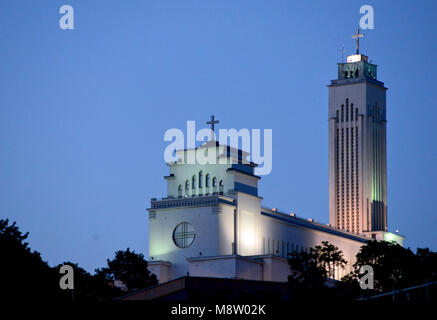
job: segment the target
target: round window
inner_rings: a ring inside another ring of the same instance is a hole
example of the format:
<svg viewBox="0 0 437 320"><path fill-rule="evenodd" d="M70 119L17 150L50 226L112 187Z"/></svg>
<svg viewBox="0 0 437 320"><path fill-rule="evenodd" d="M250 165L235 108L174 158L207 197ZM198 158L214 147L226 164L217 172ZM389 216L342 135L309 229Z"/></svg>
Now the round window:
<svg viewBox="0 0 437 320"><path fill-rule="evenodd" d="M176 246L180 247L181 248L186 248L188 247L193 243L195 238L195 234L194 229L192 225L186 222L182 222L176 226L173 232L173 240Z"/></svg>

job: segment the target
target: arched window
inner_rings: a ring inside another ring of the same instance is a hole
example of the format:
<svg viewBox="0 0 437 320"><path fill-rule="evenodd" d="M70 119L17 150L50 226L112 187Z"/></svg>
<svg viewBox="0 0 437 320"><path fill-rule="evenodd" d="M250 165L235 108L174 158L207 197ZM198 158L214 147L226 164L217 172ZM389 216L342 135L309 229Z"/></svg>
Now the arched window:
<svg viewBox="0 0 437 320"><path fill-rule="evenodd" d="M192 189L196 189L196 176L194 176L196 175L192 176Z"/></svg>
<svg viewBox="0 0 437 320"><path fill-rule="evenodd" d="M222 195L224 187L223 182L223 180L220 180L219 185L219 191Z"/></svg>
<svg viewBox="0 0 437 320"><path fill-rule="evenodd" d="M185 183L185 190L189 190L189 180L186 180Z"/></svg>
<svg viewBox="0 0 437 320"><path fill-rule="evenodd" d="M181 198L182 196L182 185L179 185L178 188L178 197Z"/></svg>
<svg viewBox="0 0 437 320"><path fill-rule="evenodd" d="M214 176L213 181L212 183L213 187L217 187L217 178L215 177Z"/></svg>
<svg viewBox="0 0 437 320"><path fill-rule="evenodd" d="M198 184L199 188L203 188L203 172L201 171L199 171L198 178Z"/></svg>
<svg viewBox="0 0 437 320"><path fill-rule="evenodd" d="M208 174L206 174L205 187L208 188L210 187L210 175Z"/></svg>

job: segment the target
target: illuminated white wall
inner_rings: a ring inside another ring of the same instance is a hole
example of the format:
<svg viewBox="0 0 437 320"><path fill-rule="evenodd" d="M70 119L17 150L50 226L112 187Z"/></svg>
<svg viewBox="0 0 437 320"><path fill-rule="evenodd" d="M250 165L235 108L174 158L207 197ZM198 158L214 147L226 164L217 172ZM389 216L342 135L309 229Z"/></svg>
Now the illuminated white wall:
<svg viewBox="0 0 437 320"><path fill-rule="evenodd" d="M155 219L149 219L150 223L149 238L149 254L151 261L161 260L171 262L172 265L171 278L175 278L186 275L188 268L187 258L191 257L206 256L214 256L219 254L218 215L213 206L205 206L203 207L175 208L157 210ZM180 222L188 222L193 226L196 234L193 244L187 248L180 248L175 245L172 237L174 229Z"/></svg>
<svg viewBox="0 0 437 320"><path fill-rule="evenodd" d="M237 224L238 232L238 254L240 255L247 256L260 254L261 234L260 205L260 198L240 192L239 192L237 197L238 209L238 220Z"/></svg>
<svg viewBox="0 0 437 320"><path fill-rule="evenodd" d="M321 245L322 241L327 241L336 246L343 251L344 258L349 262L344 270L339 270L337 277L341 277L352 271L352 266L355 261L356 254L364 243L363 242L354 240L327 232L320 231L307 227L297 226L265 215L261 215L261 227L262 247L261 254L274 254L285 258L287 255L287 247L289 252L296 250L300 251L317 245Z"/></svg>

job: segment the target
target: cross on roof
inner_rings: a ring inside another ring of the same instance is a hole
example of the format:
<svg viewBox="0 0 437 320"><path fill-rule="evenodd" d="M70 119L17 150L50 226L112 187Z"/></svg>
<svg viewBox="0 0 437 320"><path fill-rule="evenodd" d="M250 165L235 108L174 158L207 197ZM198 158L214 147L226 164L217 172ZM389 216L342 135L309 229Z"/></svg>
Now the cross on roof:
<svg viewBox="0 0 437 320"><path fill-rule="evenodd" d="M216 140L214 138L214 130L215 124L219 123L219 121L214 119L214 115L211 115L211 120L206 122L208 123L206 124L210 124L211 126L211 141L212 141Z"/></svg>
<svg viewBox="0 0 437 320"><path fill-rule="evenodd" d="M359 28L357 28L356 34L351 37L356 39L356 54L359 54L359 38L364 37L364 34L360 34L359 32Z"/></svg>

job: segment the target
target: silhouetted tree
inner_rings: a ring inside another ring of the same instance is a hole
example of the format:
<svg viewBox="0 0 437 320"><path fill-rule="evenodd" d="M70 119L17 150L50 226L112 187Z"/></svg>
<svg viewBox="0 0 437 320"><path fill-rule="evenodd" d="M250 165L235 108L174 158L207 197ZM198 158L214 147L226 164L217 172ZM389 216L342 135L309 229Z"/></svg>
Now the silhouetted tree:
<svg viewBox="0 0 437 320"><path fill-rule="evenodd" d="M326 270L328 278L334 279L335 268L341 268L343 269L347 262L343 257L343 252L337 247L327 241L322 241L322 246L317 245L314 249L319 264Z"/></svg>
<svg viewBox="0 0 437 320"><path fill-rule="evenodd" d="M40 253L31 250L25 241L28 237L28 233L23 234L19 229L15 222L10 225L8 219L0 219L0 253L2 257L0 265L0 273L2 277L0 288L0 295L14 299L26 297L31 297L34 299L45 297L53 299L57 297L58 281L56 271L49 267L47 263L41 259Z"/></svg>
<svg viewBox="0 0 437 320"><path fill-rule="evenodd" d="M416 254L417 258L417 267L420 271L419 275L418 280L423 282L427 280L431 282L432 281L437 281L437 252L430 251L430 248L417 248Z"/></svg>
<svg viewBox="0 0 437 320"><path fill-rule="evenodd" d="M23 234L19 229L15 222L10 224L8 219L0 219L0 252L1 256L0 269L0 273L2 276L0 287L0 296L15 300L24 299L53 301L60 300L93 300L110 299L121 295L121 291L115 287L103 277L99 275L92 275L87 272L76 264L68 262L64 263L72 265L74 272L74 290L62 290L59 285L59 281L62 275L59 273L59 269L62 265L52 268L41 258L40 253L31 250L25 241L28 237L28 233Z"/></svg>
<svg viewBox="0 0 437 320"><path fill-rule="evenodd" d="M299 252L295 251L289 254L289 265L291 270L291 274L289 277L289 281L292 297L295 298L305 299L311 296L314 298L320 297L327 294L328 288L325 287L326 280L334 275L334 268L344 268L346 261L344 260L342 251L335 246L326 241L323 241L321 246L319 245L304 251Z"/></svg>
<svg viewBox="0 0 437 320"><path fill-rule="evenodd" d="M107 260L108 267L96 270L96 275L101 276L108 280L113 281L119 280L126 286L128 291L132 291L148 287L158 283L155 275L150 273L147 267L149 265L142 254L138 254L128 248L124 251L117 251L115 254L115 258L111 260Z"/></svg>
<svg viewBox="0 0 437 320"><path fill-rule="evenodd" d="M77 301L104 300L109 300L122 295L123 293L120 289L114 286L112 281L109 281L99 274L92 275L77 264L69 262L65 262L54 268L58 271L62 266L67 264L73 267L74 273L74 290L62 290L61 295L66 299L71 299Z"/></svg>
<svg viewBox="0 0 437 320"><path fill-rule="evenodd" d="M294 286L300 286L310 288L317 288L322 287L325 281L327 273L325 268L320 264L318 262L318 257L316 253L312 247L307 251L300 251L302 252L295 251L290 254L289 259L289 265L291 270L291 274L289 277L289 282L293 282Z"/></svg>
<svg viewBox="0 0 437 320"><path fill-rule="evenodd" d="M354 271L344 278L343 282L352 284L357 283L361 276L359 272L361 266L368 265L373 266L374 276L374 286L376 291L390 291L394 289L403 288L425 282L426 275L430 277L436 274L435 253L425 249L418 249L418 254L416 255L409 249L405 248L394 242L381 241L371 240L361 247L360 251L356 254L356 262L354 265ZM429 262L434 260L434 265Z"/></svg>

